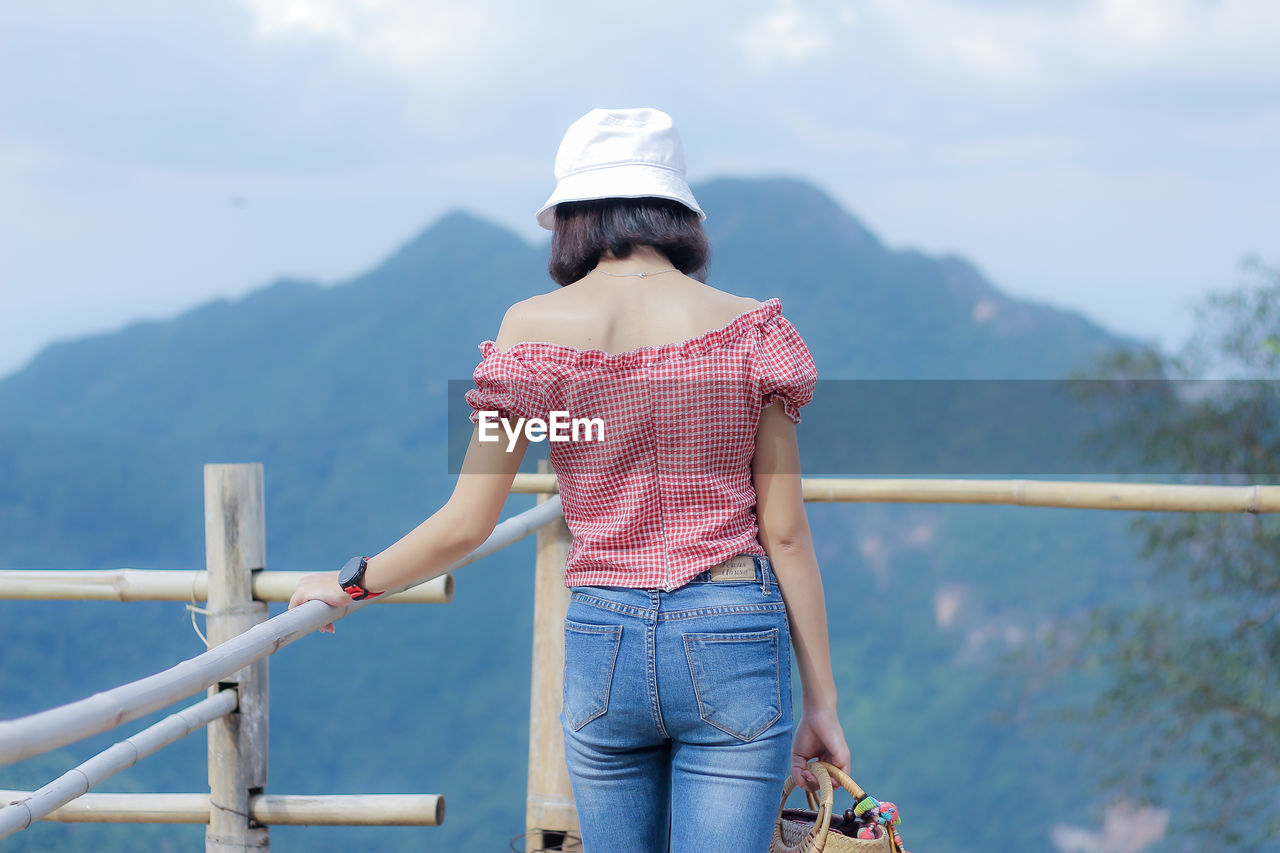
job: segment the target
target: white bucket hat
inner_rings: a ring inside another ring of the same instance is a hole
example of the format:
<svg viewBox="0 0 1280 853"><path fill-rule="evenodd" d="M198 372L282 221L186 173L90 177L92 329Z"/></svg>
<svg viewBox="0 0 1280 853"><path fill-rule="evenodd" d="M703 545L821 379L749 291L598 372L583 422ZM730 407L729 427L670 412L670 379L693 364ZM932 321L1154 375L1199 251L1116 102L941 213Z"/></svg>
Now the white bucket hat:
<svg viewBox="0 0 1280 853"><path fill-rule="evenodd" d="M594 109L573 123L565 133L556 157L554 172L557 184L551 196L535 215L540 226L551 231L554 227L555 206L561 202L611 198L659 197L681 202L705 220L706 216L697 203L687 182L682 143L670 116L656 108Z"/></svg>

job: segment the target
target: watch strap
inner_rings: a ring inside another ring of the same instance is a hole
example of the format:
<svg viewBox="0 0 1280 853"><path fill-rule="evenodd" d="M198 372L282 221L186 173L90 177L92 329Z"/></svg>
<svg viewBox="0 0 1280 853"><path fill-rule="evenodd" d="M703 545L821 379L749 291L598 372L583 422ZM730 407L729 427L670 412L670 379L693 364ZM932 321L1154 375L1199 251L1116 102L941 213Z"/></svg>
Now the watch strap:
<svg viewBox="0 0 1280 853"><path fill-rule="evenodd" d="M364 585L364 577L367 567L367 557L356 557L349 561L339 574L339 582L345 592L350 596L353 601L359 601L376 597L384 593L381 592L370 592Z"/></svg>

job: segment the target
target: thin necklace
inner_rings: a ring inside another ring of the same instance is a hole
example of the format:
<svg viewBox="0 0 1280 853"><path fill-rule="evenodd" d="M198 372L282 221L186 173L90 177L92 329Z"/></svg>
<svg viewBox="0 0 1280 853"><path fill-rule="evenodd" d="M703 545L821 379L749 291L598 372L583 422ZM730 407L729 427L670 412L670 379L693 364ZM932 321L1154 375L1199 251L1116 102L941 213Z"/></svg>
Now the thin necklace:
<svg viewBox="0 0 1280 853"><path fill-rule="evenodd" d="M613 273L597 268L592 270L613 277L642 277L653 276L675 271L679 270L675 268L651 272L625 273Z"/></svg>

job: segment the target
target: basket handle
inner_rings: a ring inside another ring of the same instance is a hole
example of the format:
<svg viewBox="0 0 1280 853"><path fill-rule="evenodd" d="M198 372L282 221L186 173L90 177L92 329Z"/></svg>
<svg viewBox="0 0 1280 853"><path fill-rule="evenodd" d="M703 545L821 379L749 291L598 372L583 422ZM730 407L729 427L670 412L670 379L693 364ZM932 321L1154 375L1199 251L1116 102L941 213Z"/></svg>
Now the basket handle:
<svg viewBox="0 0 1280 853"><path fill-rule="evenodd" d="M814 762L806 765L806 769L810 770L818 781L819 791L817 796L815 821L807 839L814 843L810 848L803 844L796 850L809 850L818 853L823 850L830 825L834 800L833 788L827 765L820 762ZM782 815L787 799L797 786L793 777L789 775L785 781L778 814L778 821L782 821ZM815 805L813 794L805 788L807 797L811 805Z"/></svg>
<svg viewBox="0 0 1280 853"><path fill-rule="evenodd" d="M809 765L809 769L814 770L819 769L814 766L820 764L830 777L836 780L842 789L850 793L854 800L856 809L857 804L868 797L867 793L849 776L839 768L831 764L819 761ZM891 826L889 834L891 849L897 853L903 850L900 835Z"/></svg>
<svg viewBox="0 0 1280 853"><path fill-rule="evenodd" d="M811 771L815 764L820 765L826 770L830 777L844 789L853 796L855 802L865 798L868 794L855 781L837 766L825 762L817 761L807 766Z"/></svg>

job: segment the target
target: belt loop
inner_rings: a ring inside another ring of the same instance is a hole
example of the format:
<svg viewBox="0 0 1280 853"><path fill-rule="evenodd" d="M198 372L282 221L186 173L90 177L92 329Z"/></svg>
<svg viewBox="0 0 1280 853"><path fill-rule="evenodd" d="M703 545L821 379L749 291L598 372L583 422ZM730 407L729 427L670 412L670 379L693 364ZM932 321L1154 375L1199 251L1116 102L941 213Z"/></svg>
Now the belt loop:
<svg viewBox="0 0 1280 853"><path fill-rule="evenodd" d="M769 593L768 588L769 585L767 563L767 558L763 558L758 555L751 555L754 563L760 575L762 596L767 597Z"/></svg>

